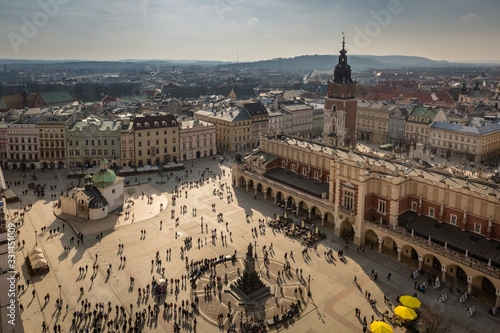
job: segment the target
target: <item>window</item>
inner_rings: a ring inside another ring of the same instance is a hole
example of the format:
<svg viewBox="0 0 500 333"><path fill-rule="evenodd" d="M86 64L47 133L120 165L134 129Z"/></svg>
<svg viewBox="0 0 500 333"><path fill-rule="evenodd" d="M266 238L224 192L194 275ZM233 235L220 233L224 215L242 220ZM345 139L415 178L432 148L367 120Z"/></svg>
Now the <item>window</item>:
<svg viewBox="0 0 500 333"><path fill-rule="evenodd" d="M479 233L481 233L481 224L479 223L474 223L474 232Z"/></svg>
<svg viewBox="0 0 500 333"><path fill-rule="evenodd" d="M343 207L348 210L353 210L354 208L354 192L349 190L345 190L344 188L343 203Z"/></svg>
<svg viewBox="0 0 500 333"><path fill-rule="evenodd" d="M317 179L318 179L318 173L316 170L314 173L314 178Z"/></svg>
<svg viewBox="0 0 500 333"><path fill-rule="evenodd" d="M306 168L305 169L304 167L302 171L303 175L307 175L307 171Z"/></svg>
<svg viewBox="0 0 500 333"><path fill-rule="evenodd" d="M282 167L285 168L285 161L282 161Z"/></svg>
<svg viewBox="0 0 500 333"><path fill-rule="evenodd" d="M411 203L411 210L415 212L417 211L417 202L413 201Z"/></svg>
<svg viewBox="0 0 500 333"><path fill-rule="evenodd" d="M378 213L385 214L386 214L386 201L382 200L379 200L378 203Z"/></svg>
<svg viewBox="0 0 500 333"><path fill-rule="evenodd" d="M450 223L454 225L458 224L457 223L457 216L455 214L451 214L450 219Z"/></svg>
<svg viewBox="0 0 500 333"><path fill-rule="evenodd" d="M429 210L429 215L430 217L434 217L435 215L435 209L432 207L430 207Z"/></svg>
<svg viewBox="0 0 500 333"><path fill-rule="evenodd" d="M296 166L294 163L292 166L292 171L294 171L295 173Z"/></svg>

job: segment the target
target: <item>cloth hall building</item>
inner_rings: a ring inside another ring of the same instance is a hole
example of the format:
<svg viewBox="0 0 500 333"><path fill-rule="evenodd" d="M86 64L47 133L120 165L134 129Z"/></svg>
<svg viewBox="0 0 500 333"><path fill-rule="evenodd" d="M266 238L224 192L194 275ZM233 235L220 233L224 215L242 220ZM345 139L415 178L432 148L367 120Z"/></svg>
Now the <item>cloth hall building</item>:
<svg viewBox="0 0 500 333"><path fill-rule="evenodd" d="M333 230L335 235L350 238L356 245L369 247L441 279L482 298L492 305L500 306L500 189L498 185L483 181L458 178L442 169L427 169L420 165L386 160L379 157L327 146L288 137L270 137L261 139L261 148L243 159L239 155L233 166L233 185L243 189L260 198L281 206L287 211L307 220Z"/></svg>

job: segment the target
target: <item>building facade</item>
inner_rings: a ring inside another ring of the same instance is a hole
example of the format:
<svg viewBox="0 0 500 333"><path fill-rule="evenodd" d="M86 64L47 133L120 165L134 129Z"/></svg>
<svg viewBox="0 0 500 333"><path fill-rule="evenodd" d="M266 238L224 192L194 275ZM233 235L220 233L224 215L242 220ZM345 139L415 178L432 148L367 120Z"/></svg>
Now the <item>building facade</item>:
<svg viewBox="0 0 500 333"><path fill-rule="evenodd" d="M67 166L72 169L81 168L97 167L102 159L107 159L113 166L120 158L120 140L121 124L119 120L103 120L92 116L82 120L77 120L67 126L65 136L67 140Z"/></svg>
<svg viewBox="0 0 500 333"><path fill-rule="evenodd" d="M285 101L279 101L278 106L280 110L283 115L283 133L287 135L302 136L308 136L312 135L313 131L313 113L314 109L310 106L301 101L297 100L289 100Z"/></svg>
<svg viewBox="0 0 500 333"><path fill-rule="evenodd" d="M460 125L441 122L434 122L430 127L431 149L434 154L438 154L450 157L462 158L466 161L477 162L495 161L500 160L500 123L495 123L477 127Z"/></svg>
<svg viewBox="0 0 500 333"><path fill-rule="evenodd" d="M133 129L133 123L129 117L124 117L119 121L121 121L120 144L121 147L120 164L123 167L133 167L135 162L135 137Z"/></svg>
<svg viewBox="0 0 500 333"><path fill-rule="evenodd" d="M8 162L6 164L7 167L11 169L19 169L23 170L40 168L39 157L39 138L37 126L36 124L19 123L10 123L7 128L7 136L8 140L7 149Z"/></svg>
<svg viewBox="0 0 500 333"><path fill-rule="evenodd" d="M133 121L135 152L135 167L143 167L147 165L154 166L159 166L165 163L179 161L179 124L174 115L170 114L160 114L158 115L145 115L137 116Z"/></svg>
<svg viewBox="0 0 500 333"><path fill-rule="evenodd" d="M51 120L49 121L41 121L37 123L39 135L39 144L40 167L43 169L65 168L67 162L66 157L66 142L65 133L66 124L64 120Z"/></svg>
<svg viewBox="0 0 500 333"><path fill-rule="evenodd" d="M389 121L391 113L398 108L395 104L379 103L375 103L363 101L358 101L357 122L358 120L358 139L372 142L380 144L385 144L389 143Z"/></svg>
<svg viewBox="0 0 500 333"><path fill-rule="evenodd" d="M204 110L195 112L195 118L215 125L216 127L217 151L220 152L235 152L243 149L247 149L251 147L251 136L252 124L251 119L246 111L240 107L230 107L212 111L206 111Z"/></svg>
<svg viewBox="0 0 500 333"><path fill-rule="evenodd" d="M251 120L251 147L258 147L260 143L260 138L268 135L269 129L269 115L265 106L260 102L255 102L251 103L245 103L242 105L248 114Z"/></svg>
<svg viewBox="0 0 500 333"><path fill-rule="evenodd" d="M432 122L437 121L446 122L446 117L443 112L437 109L418 106L413 109L409 115L407 120L405 124L405 143L407 147L415 143L420 142L429 147L430 142L429 131ZM440 115L438 118L437 116L439 111Z"/></svg>
<svg viewBox="0 0 500 333"><path fill-rule="evenodd" d="M216 127L215 125L197 120L192 121L185 121L181 123L180 134L180 161L192 160L203 157L213 156L217 154L216 137Z"/></svg>
<svg viewBox="0 0 500 333"><path fill-rule="evenodd" d="M400 149L404 147L405 137L405 123L408 116L408 112L406 108L402 107L398 107L393 109L389 116L388 129L388 143L392 144L396 148Z"/></svg>

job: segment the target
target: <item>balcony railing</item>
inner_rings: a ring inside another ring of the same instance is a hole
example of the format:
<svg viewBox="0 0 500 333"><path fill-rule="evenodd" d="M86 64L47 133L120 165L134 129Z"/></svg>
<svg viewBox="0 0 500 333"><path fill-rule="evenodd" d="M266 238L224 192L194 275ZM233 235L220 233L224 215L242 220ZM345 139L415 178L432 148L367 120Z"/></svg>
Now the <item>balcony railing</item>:
<svg viewBox="0 0 500 333"><path fill-rule="evenodd" d="M398 226L395 229L393 226L377 223L370 221L364 220L364 223L369 226L394 236L407 242L413 244L454 261L465 266L467 266L482 272L496 278L500 278L500 269L489 265L486 263L462 254L451 250L439 244L429 241L417 236L413 236L407 232L405 228Z"/></svg>

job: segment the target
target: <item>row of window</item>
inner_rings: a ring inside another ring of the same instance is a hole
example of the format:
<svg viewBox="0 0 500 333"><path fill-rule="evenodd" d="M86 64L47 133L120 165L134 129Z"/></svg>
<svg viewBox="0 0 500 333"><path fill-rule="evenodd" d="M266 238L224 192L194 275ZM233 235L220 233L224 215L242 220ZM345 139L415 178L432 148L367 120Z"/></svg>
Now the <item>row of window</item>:
<svg viewBox="0 0 500 333"><path fill-rule="evenodd" d="M446 134L441 135L441 133L437 133L437 137L439 138L443 137L444 140L445 138L446 140L447 136ZM455 141L459 141L459 139L458 135L455 135L454 138ZM453 140L453 135L448 135L448 139L451 140ZM463 136L461 136L460 139L461 142L465 142L463 141L465 140ZM471 138L469 137L467 137L467 142L469 143L471 142ZM435 132L431 135L434 137L436 137L436 133ZM476 144L476 139L472 139L473 143Z"/></svg>
<svg viewBox="0 0 500 333"><path fill-rule="evenodd" d="M443 141L442 143L441 140L436 141L435 139L432 139L432 144L435 145L436 145L437 142L437 146L443 146L449 148L459 149L463 151L467 151L472 150L470 151L474 152L476 151L476 147L472 146L471 148L469 145L460 144L460 146L458 143Z"/></svg>
<svg viewBox="0 0 500 333"><path fill-rule="evenodd" d="M142 137L142 133L138 132L137 135L138 137ZM155 134L156 136L160 135L158 130L157 132L156 130ZM146 135L147 136L151 136L151 132L147 132ZM167 131L166 130L162 132L164 133L162 134L167 135ZM173 134L177 133L176 132L175 128L172 133Z"/></svg>
<svg viewBox="0 0 500 333"><path fill-rule="evenodd" d="M17 154L17 153L15 154L11 153L10 155L10 159L13 160L27 160L25 159L32 160L37 160L38 158L38 154Z"/></svg>
<svg viewBox="0 0 500 333"><path fill-rule="evenodd" d="M111 146L115 145L115 141L114 139L110 139L108 142L108 139L90 139L92 140L87 139L85 141L84 139L85 146L89 146L89 145L93 146L98 145L96 146L100 146L102 145L107 146L109 141ZM75 140L74 142L75 146L79 146L79 144L81 140ZM73 146L73 140L69 140L69 146Z"/></svg>
<svg viewBox="0 0 500 333"><path fill-rule="evenodd" d="M34 146L30 145L27 146L23 145L22 146L16 145L10 145L10 151L34 151L38 150L38 148L35 144Z"/></svg>
<svg viewBox="0 0 500 333"><path fill-rule="evenodd" d="M160 148L156 148L152 151L156 152L156 154L160 154ZM151 154L151 149L147 149L146 152L146 156L152 155ZM142 150L138 150L138 156L143 156L143 152ZM163 153L168 153L168 148L164 146ZM173 146L172 148L172 152L175 153L176 151L176 146ZM131 154L132 156L132 151Z"/></svg>
<svg viewBox="0 0 500 333"><path fill-rule="evenodd" d="M136 123L136 128L141 129L139 128L143 128L142 127L141 123ZM172 120L171 123L172 126L176 126L177 124L175 120ZM145 128L149 128L150 126L148 122L145 122L144 125ZM154 122L154 127L159 127L159 122L155 121ZM162 126L168 126L167 121L162 121Z"/></svg>
<svg viewBox="0 0 500 333"><path fill-rule="evenodd" d="M20 138L16 137L10 137L9 139L9 143L25 143L25 138L23 137ZM27 137L27 143L31 143L32 139L31 137ZM37 143L37 137L33 138L33 143Z"/></svg>
<svg viewBox="0 0 500 333"><path fill-rule="evenodd" d="M458 220L457 215L453 214L450 214L450 224L456 225ZM436 212L434 207L429 207L428 216L434 218L435 218L435 214ZM476 222L475 224L474 222L474 232L479 233L481 233L481 224ZM418 203L414 201L412 201L411 210L415 212L417 212Z"/></svg>
<svg viewBox="0 0 500 333"><path fill-rule="evenodd" d="M38 134L36 129L27 130L29 129L17 130L9 129L9 136L14 134L17 135L36 135Z"/></svg>
<svg viewBox="0 0 500 333"><path fill-rule="evenodd" d="M292 164L291 166L291 170L296 173L299 169L296 164ZM308 170L307 168L303 167L302 170L302 174L305 176L307 176ZM319 180L319 176L318 171L314 171L313 178ZM286 168L285 161L282 161L282 166L285 170ZM328 174L326 182L329 182L329 176Z"/></svg>

